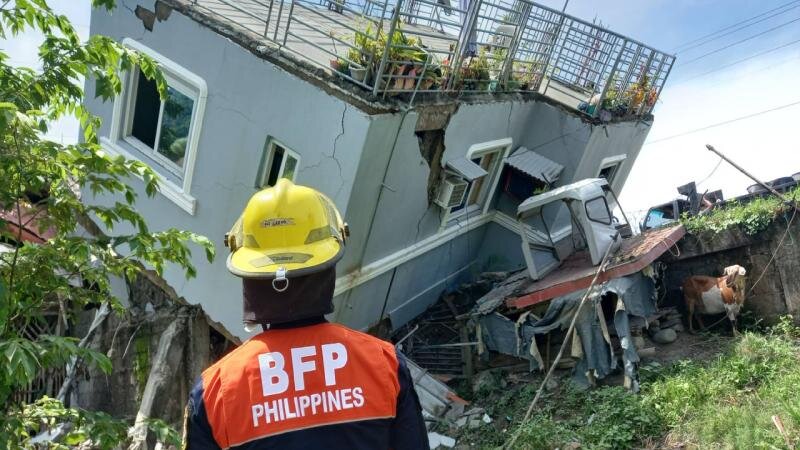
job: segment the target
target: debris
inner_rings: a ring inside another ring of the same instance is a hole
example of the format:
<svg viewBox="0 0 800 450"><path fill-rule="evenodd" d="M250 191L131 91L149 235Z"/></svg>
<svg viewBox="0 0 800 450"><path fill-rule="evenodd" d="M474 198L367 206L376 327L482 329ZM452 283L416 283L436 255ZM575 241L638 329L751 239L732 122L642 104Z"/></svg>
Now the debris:
<svg viewBox="0 0 800 450"><path fill-rule="evenodd" d="M152 361L152 365L142 397L141 404L136 417L134 426L128 431L131 443L127 450L142 450L148 448L148 438L152 433L148 427L148 420L152 417L157 417L157 410L159 406L157 401L158 397L163 395L167 384L170 380L172 369L183 355L183 350L186 344L183 334L187 320L186 316L178 316L169 326L160 337L157 352Z"/></svg>
<svg viewBox="0 0 800 450"><path fill-rule="evenodd" d="M561 370L574 368L576 365L576 360L572 358L566 357L560 360L557 365L556 368Z"/></svg>
<svg viewBox="0 0 800 450"><path fill-rule="evenodd" d="M685 331L685 328L683 324L681 323L677 323L671 327L674 331L679 332L681 332Z"/></svg>
<svg viewBox="0 0 800 450"><path fill-rule="evenodd" d="M656 354L656 348L654 347L649 347L647 348L642 348L638 350L638 353L640 357L654 357Z"/></svg>
<svg viewBox="0 0 800 450"><path fill-rule="evenodd" d="M495 370L486 370L476 374L473 380L472 389L473 393L477 393L481 391L492 391L506 387L507 383L500 373Z"/></svg>
<svg viewBox="0 0 800 450"><path fill-rule="evenodd" d="M451 448L455 447L456 440L448 436L433 432L429 432L428 437L429 445L430 449L436 449L440 447Z"/></svg>
<svg viewBox="0 0 800 450"><path fill-rule="evenodd" d="M555 379L551 378L549 378L546 383L546 389L549 391L553 391L557 389L558 387L558 383Z"/></svg>
<svg viewBox="0 0 800 450"><path fill-rule="evenodd" d="M634 347L635 345L636 349L639 349L644 348L646 344L644 338L641 336L633 336Z"/></svg>
<svg viewBox="0 0 800 450"><path fill-rule="evenodd" d="M652 337L653 341L660 344L668 344L674 342L677 338L677 334L675 330L671 328L661 330Z"/></svg>
<svg viewBox="0 0 800 450"><path fill-rule="evenodd" d="M423 411L436 418L441 419L453 420L462 415L465 407L469 403L457 395L446 385L434 377L407 357L406 362L415 386Z"/></svg>
<svg viewBox="0 0 800 450"><path fill-rule="evenodd" d="M466 426L472 429L477 428L483 425L492 423L491 417L486 414L484 408L472 408L457 419L455 423L458 428Z"/></svg>
<svg viewBox="0 0 800 450"><path fill-rule="evenodd" d="M480 275L479 279L484 280L496 282L498 281L502 281L506 280L509 276L509 272L485 272Z"/></svg>

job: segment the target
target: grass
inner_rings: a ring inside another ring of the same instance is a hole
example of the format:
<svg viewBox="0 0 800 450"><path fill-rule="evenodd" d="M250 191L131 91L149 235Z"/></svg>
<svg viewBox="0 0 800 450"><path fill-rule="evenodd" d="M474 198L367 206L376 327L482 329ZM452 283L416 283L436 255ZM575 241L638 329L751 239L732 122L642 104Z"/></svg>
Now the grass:
<svg viewBox="0 0 800 450"><path fill-rule="evenodd" d="M800 331L786 318L780 324L763 333L748 332L732 342L719 357L710 361L681 361L669 367L645 366L642 371L642 391L636 396L619 387L609 387L580 392L566 384L550 394L528 423L519 424L539 382L524 384L517 389L507 388L478 401L494 419L495 423L464 431L458 442L476 448L495 448L507 441L513 432L521 433L514 448L529 449L579 448L585 449L670 448L703 449L777 449L800 448ZM773 416L780 417L787 433L781 436L773 422Z"/></svg>
<svg viewBox="0 0 800 450"><path fill-rule="evenodd" d="M731 203L723 207L712 210L709 214L690 217L686 216L682 217L681 221L690 233L697 233L707 231L717 233L735 227L741 227L748 235L754 235L764 230L778 217L789 209L777 196L771 196L761 197L744 204L736 202ZM800 188L796 188L784 195L788 198L795 201L800 200Z"/></svg>

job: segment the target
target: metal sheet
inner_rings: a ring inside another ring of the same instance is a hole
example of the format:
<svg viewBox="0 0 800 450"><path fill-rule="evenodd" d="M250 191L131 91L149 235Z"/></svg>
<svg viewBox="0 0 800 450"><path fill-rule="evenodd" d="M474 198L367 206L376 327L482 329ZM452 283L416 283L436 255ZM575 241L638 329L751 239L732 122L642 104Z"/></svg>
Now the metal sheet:
<svg viewBox="0 0 800 450"><path fill-rule="evenodd" d="M463 178L468 181L473 181L489 174L481 166L464 157L462 157L447 161L446 166L449 169L453 171Z"/></svg>
<svg viewBox="0 0 800 450"><path fill-rule="evenodd" d="M518 217L528 217L539 212L541 208L545 205L556 201L568 199L584 201L603 194L603 187L608 184L607 180L600 178L590 178L581 180L575 183L560 187L541 194L532 196L524 201L518 206L517 213Z"/></svg>
<svg viewBox="0 0 800 450"><path fill-rule="evenodd" d="M531 176L544 182L552 183L556 181L565 167L539 154L524 147L519 147L513 154L506 159L506 164Z"/></svg>

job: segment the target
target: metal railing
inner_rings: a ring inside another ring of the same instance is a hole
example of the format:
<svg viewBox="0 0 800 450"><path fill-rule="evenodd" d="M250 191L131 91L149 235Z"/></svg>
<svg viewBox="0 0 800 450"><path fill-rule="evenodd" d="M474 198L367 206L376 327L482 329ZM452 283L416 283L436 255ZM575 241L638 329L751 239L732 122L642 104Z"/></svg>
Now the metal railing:
<svg viewBox="0 0 800 450"><path fill-rule="evenodd" d="M484 92L537 92L594 117L637 116L651 113L669 75L675 57L601 27L528 0L191 0L195 4L257 33L303 61L326 70L380 96L399 96L412 103L419 92L469 93Z"/></svg>

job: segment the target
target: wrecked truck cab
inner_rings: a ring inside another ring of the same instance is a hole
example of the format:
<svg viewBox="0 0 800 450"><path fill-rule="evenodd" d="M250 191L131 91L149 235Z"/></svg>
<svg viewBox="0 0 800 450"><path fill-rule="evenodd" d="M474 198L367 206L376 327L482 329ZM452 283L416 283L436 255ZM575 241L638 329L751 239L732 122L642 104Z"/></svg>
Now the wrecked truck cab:
<svg viewBox="0 0 800 450"><path fill-rule="evenodd" d="M605 178L595 178L582 180L529 198L520 204L517 210L517 218L520 223L521 246L530 278L534 280L539 280L557 268L562 261L577 250L575 242L582 242L589 254L593 265L600 263L609 246L619 247L619 241L615 241L614 237L618 231L625 237L630 235L630 226L626 223L620 224L611 211L619 204L616 197Z"/></svg>

